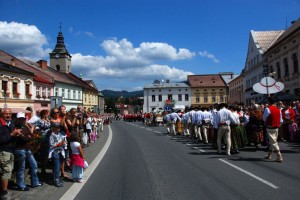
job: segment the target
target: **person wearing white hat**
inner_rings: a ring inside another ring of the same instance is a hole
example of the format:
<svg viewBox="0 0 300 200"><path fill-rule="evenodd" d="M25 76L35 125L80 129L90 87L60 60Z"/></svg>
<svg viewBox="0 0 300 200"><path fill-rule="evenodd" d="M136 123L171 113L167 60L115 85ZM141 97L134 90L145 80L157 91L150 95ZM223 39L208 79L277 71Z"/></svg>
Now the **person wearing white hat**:
<svg viewBox="0 0 300 200"><path fill-rule="evenodd" d="M268 134L269 142L270 145L268 154L265 157L265 159L271 159L273 151L277 154L277 158L275 161L279 162L283 162L283 158L280 151L277 141L278 135L278 130L281 125L283 121L282 119L282 115L280 109L276 107L274 100L270 97L269 96L268 101L269 107L265 109L263 116L263 121L265 122L267 134Z"/></svg>
<svg viewBox="0 0 300 200"><path fill-rule="evenodd" d="M37 172L38 168L37 163L30 149L30 142L34 137L33 133L34 127L33 125L26 123L25 113L21 112L17 113L17 118L15 124L16 127L22 129L21 135L17 137L15 137L15 140L14 155L17 162L17 172L16 179L17 185L19 190L24 191L29 191L30 189L26 186L25 181L25 164L27 160L28 162L30 167L31 183L31 187L36 187L44 185L42 184L44 183L39 182L39 177L38 179Z"/></svg>

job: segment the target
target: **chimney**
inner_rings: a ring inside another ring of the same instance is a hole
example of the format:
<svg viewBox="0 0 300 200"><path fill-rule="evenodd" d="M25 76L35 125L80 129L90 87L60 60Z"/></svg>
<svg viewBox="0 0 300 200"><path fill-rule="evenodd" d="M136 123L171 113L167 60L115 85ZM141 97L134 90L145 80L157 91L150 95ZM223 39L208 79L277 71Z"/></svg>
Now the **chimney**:
<svg viewBox="0 0 300 200"><path fill-rule="evenodd" d="M11 65L14 66L15 66L16 62L15 64L15 59L11 59Z"/></svg>
<svg viewBox="0 0 300 200"><path fill-rule="evenodd" d="M231 80L233 77L233 73L231 73Z"/></svg>
<svg viewBox="0 0 300 200"><path fill-rule="evenodd" d="M40 68L45 69L45 71L48 67L47 66L47 61L45 60L41 60L37 62L39 64Z"/></svg>

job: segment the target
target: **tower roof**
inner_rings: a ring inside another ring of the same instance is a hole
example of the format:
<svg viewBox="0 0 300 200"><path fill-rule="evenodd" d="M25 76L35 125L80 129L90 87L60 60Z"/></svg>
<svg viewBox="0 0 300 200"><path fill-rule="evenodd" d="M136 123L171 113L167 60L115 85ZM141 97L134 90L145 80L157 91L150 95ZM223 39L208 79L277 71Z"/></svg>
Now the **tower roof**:
<svg viewBox="0 0 300 200"><path fill-rule="evenodd" d="M68 50L67 50L65 45L64 42L64 37L61 31L58 34L57 38L57 42L55 48L52 52L53 53L64 53L69 54Z"/></svg>

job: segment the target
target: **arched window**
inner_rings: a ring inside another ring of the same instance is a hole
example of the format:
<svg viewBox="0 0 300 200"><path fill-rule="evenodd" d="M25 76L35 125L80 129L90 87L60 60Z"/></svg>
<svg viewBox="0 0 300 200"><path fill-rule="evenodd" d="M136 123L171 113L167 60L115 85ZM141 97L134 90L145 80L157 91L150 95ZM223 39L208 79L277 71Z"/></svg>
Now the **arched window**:
<svg viewBox="0 0 300 200"><path fill-rule="evenodd" d="M56 70L60 71L60 65L56 65Z"/></svg>

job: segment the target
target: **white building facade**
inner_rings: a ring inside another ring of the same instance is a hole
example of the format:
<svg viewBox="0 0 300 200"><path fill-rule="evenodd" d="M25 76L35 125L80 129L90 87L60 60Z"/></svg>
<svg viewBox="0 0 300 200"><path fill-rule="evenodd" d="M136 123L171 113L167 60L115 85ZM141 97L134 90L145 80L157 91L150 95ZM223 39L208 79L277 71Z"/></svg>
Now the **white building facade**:
<svg viewBox="0 0 300 200"><path fill-rule="evenodd" d="M154 83L152 84L148 84L144 86L144 99L143 112L149 112L162 110L177 109L183 109L186 107L190 107L191 103L191 90L190 86L186 83L181 82L179 83L171 83L168 81L164 82L154 81Z"/></svg>
<svg viewBox="0 0 300 200"><path fill-rule="evenodd" d="M250 105L252 100L256 102L260 100L264 96L255 92L252 88L254 84L259 82L264 77L263 70L263 65L267 64L264 54L267 50L280 36L284 32L283 30L277 31L255 31L251 30L250 33L248 48L247 56L244 68L242 72L243 80L243 86L244 99L242 101L246 103L246 105Z"/></svg>

